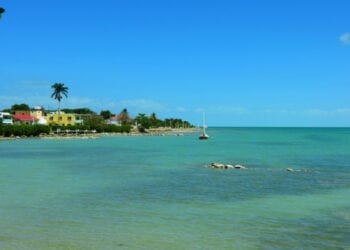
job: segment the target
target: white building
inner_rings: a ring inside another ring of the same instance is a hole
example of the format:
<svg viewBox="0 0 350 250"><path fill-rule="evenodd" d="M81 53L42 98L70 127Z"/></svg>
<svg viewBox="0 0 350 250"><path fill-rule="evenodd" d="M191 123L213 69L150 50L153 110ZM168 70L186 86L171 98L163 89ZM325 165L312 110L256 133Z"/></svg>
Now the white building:
<svg viewBox="0 0 350 250"><path fill-rule="evenodd" d="M3 125L4 124L13 124L13 120L11 114L7 112L0 112L0 119Z"/></svg>

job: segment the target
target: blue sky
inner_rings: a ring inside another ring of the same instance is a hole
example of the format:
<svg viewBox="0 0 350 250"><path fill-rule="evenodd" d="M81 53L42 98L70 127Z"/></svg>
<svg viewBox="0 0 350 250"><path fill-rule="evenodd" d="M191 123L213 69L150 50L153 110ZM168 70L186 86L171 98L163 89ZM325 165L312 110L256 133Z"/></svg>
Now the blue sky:
<svg viewBox="0 0 350 250"><path fill-rule="evenodd" d="M350 126L350 1L328 1L268 1L251 0L247 1L165 0L132 1L109 0L93 1L72 0L48 1L0 0L0 5L6 9L0 22L0 43L1 47L0 68L0 109L8 108L15 103L26 103L32 106L41 105L49 109L57 109L57 102L50 97L52 84L59 81L69 87L69 97L62 101L62 108L88 107L97 112L107 109L117 114L126 107L132 115L155 112L160 118L179 117L189 121L196 125L201 123L204 110L208 126Z"/></svg>

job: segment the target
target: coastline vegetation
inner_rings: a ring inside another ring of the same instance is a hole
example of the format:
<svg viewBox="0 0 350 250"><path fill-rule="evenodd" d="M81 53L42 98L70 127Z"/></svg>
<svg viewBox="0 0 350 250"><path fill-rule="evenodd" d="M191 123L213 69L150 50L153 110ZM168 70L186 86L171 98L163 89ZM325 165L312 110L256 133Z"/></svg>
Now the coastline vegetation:
<svg viewBox="0 0 350 250"><path fill-rule="evenodd" d="M35 121L39 119L33 117L33 120L19 121L14 121L9 123L4 123L0 115L0 137L30 137L50 135L69 134L71 133L77 135L88 133L129 133L131 132L146 133L150 130L164 129L193 128L194 126L187 121L176 118L168 118L164 120L159 119L154 112L148 116L144 113L139 113L134 119L130 116L128 111L125 107L119 114L114 114L109 110L102 110L99 114L86 107L73 109L69 108L61 109L61 101L63 96L68 97L68 88L62 83L55 83L50 87L54 90L50 97L58 100L58 107L57 111L49 111L41 110L44 115L56 113L60 116L64 114L71 114L80 118L80 123L72 123L64 125L59 122L39 124ZM31 114L32 109L26 103L12 105L10 108L1 111L15 116L16 113L25 114Z"/></svg>
<svg viewBox="0 0 350 250"><path fill-rule="evenodd" d="M45 125L41 125L35 124L36 125L18 124L10 125L4 124L0 124L0 136L7 137L12 137L10 136L19 137L33 137L43 135L48 135L50 132L50 127Z"/></svg>

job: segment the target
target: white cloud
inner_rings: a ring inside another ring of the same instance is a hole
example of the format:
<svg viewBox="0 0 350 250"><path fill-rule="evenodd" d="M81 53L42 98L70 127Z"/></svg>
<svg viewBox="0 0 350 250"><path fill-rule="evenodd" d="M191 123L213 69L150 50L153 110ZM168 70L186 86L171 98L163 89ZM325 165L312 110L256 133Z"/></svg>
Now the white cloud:
<svg viewBox="0 0 350 250"><path fill-rule="evenodd" d="M332 111L317 109L309 109L304 111L301 113L309 116L328 116L332 114Z"/></svg>
<svg viewBox="0 0 350 250"><path fill-rule="evenodd" d="M57 100L55 100L48 95L43 95L39 94L35 95L31 95L16 96L14 95L0 96L0 109L9 108L14 104L24 103L29 105L31 107L38 105L44 106L47 109L57 109ZM103 103L99 100L95 99L85 98L74 96L68 96L68 98L63 98L61 102L61 108L78 108L87 107L93 110L100 107L103 108Z"/></svg>
<svg viewBox="0 0 350 250"><path fill-rule="evenodd" d="M188 109L184 107L178 107L177 106L176 111L180 112L184 112L188 111Z"/></svg>
<svg viewBox="0 0 350 250"><path fill-rule="evenodd" d="M194 112L199 113L204 113L202 112L213 114L220 114L229 115L227 114L236 115L241 115L248 114L252 113L245 108L241 107L219 106L208 106L210 107L202 108L198 108L194 110Z"/></svg>
<svg viewBox="0 0 350 250"><path fill-rule="evenodd" d="M50 98L46 96L36 95L28 95L20 96L9 95L5 96L0 96L0 109L7 108L9 108L14 104L24 103L30 105L28 106L42 105L47 106L47 105L49 102Z"/></svg>
<svg viewBox="0 0 350 250"><path fill-rule="evenodd" d="M342 43L346 45L350 45L350 32L349 32L342 34L339 38L339 39Z"/></svg>
<svg viewBox="0 0 350 250"><path fill-rule="evenodd" d="M202 113L206 111L206 109L202 108L198 108L194 110L196 113Z"/></svg>
<svg viewBox="0 0 350 250"><path fill-rule="evenodd" d="M34 90L38 90L43 91L41 90L51 91L51 85L53 84L46 80L21 80L16 87L18 89L24 90L28 90L32 91Z"/></svg>
<svg viewBox="0 0 350 250"><path fill-rule="evenodd" d="M350 114L350 108L344 108L332 109L328 110L324 109L313 108L311 109L299 110L275 109L277 110L271 109L265 109L257 112L256 114L260 113L265 115L272 116L276 115L300 117L300 116L307 117L320 117L341 116L349 116Z"/></svg>
<svg viewBox="0 0 350 250"><path fill-rule="evenodd" d="M307 110L306 109L305 114L309 115L318 116L346 116L350 115L350 108L338 108L340 109L329 110L313 109Z"/></svg>
<svg viewBox="0 0 350 250"><path fill-rule="evenodd" d="M221 106L220 106L214 106L209 108L209 111L214 113L215 112L223 114L228 114L239 115L248 114L250 113L246 108L240 107Z"/></svg>
<svg viewBox="0 0 350 250"><path fill-rule="evenodd" d="M340 108L342 109L338 109L334 112L337 114L342 115L350 115L350 108Z"/></svg>
<svg viewBox="0 0 350 250"><path fill-rule="evenodd" d="M68 98L66 98L62 99L62 104L63 104L68 107L83 107L94 106L98 105L99 101L94 99L89 98L85 98L74 96L68 96Z"/></svg>

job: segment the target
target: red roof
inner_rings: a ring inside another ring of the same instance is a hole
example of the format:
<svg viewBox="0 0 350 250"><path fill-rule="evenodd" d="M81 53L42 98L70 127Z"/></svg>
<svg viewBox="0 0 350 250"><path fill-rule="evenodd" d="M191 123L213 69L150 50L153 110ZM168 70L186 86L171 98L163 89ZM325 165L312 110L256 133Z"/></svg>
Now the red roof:
<svg viewBox="0 0 350 250"><path fill-rule="evenodd" d="M38 119L32 116L24 114L16 114L18 115L13 115L13 119L15 120L24 121L34 121L38 120Z"/></svg>

